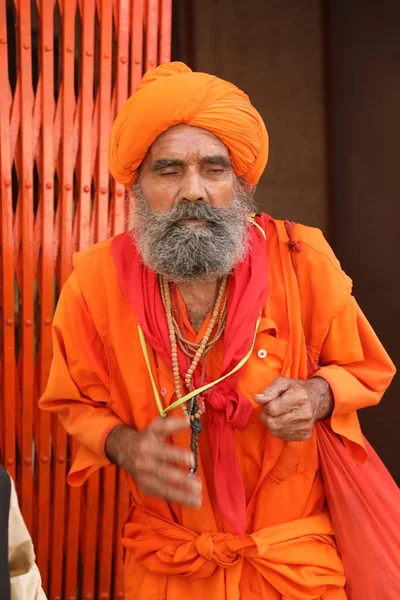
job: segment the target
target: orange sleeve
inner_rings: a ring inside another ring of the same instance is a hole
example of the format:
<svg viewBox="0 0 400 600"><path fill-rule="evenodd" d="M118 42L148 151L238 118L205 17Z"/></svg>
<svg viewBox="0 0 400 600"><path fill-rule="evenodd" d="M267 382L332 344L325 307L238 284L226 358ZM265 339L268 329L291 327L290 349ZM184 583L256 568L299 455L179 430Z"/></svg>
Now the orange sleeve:
<svg viewBox="0 0 400 600"><path fill-rule="evenodd" d="M389 385L395 373L395 368L393 364L375 333L353 297L350 297L349 302L332 323L327 336L322 347L319 364L321 365L315 375L322 377L330 384L334 395L335 406L331 419L331 426L334 431L343 437L346 445L357 462L362 462L365 457L363 439L356 411L361 408L376 405Z"/></svg>
<svg viewBox="0 0 400 600"><path fill-rule="evenodd" d="M72 273L62 290L53 323L53 359L46 389L39 403L40 407L57 415L66 431L77 439L81 445L69 476L69 483L80 486L94 470L109 464L104 448L106 438L111 430L122 422L114 412L108 407L110 395L108 362L105 347L99 336L79 287L76 275Z"/></svg>

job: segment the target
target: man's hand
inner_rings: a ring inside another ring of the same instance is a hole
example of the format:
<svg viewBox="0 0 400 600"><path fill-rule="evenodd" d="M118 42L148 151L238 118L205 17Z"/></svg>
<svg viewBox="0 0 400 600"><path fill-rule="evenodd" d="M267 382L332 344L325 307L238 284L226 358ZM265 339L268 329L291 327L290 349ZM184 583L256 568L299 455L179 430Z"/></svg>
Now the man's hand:
<svg viewBox="0 0 400 600"><path fill-rule="evenodd" d="M133 477L140 488L145 494L161 497L169 501L199 508L202 500L201 481L197 476L188 476L188 469L194 466L193 453L176 447L166 442L168 437L189 427L189 420L170 417L164 418L159 417L148 426L146 430L140 432L127 425L116 426L110 433L106 441L105 450L109 459L129 472Z"/></svg>
<svg viewBox="0 0 400 600"><path fill-rule="evenodd" d="M310 439L314 424L317 420L329 417L332 412L334 404L332 389L323 378L315 377L305 381L296 379L282 378L276 379L271 385L255 396L255 401L264 407L261 420L268 428L272 435L286 441L302 441Z"/></svg>

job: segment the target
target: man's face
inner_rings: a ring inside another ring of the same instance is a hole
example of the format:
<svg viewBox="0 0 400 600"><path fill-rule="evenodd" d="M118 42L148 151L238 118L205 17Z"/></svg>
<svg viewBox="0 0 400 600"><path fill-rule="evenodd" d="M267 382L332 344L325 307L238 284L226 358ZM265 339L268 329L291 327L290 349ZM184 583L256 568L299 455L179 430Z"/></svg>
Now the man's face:
<svg viewBox="0 0 400 600"><path fill-rule="evenodd" d="M244 191L232 168L227 148L212 133L183 124L170 129L158 138L149 151L140 170L139 178L134 187L134 209L133 236L145 265L175 282L215 280L231 272L235 265L246 257L249 241L247 214L252 207L252 194Z"/></svg>
<svg viewBox="0 0 400 600"><path fill-rule="evenodd" d="M162 134L152 145L140 169L140 183L142 191L151 209L155 212L166 212L179 202L205 202L216 208L229 207L233 200L237 183L237 179L231 165L228 149L214 134L202 129L183 124L172 127ZM193 226L202 224L192 222Z"/></svg>

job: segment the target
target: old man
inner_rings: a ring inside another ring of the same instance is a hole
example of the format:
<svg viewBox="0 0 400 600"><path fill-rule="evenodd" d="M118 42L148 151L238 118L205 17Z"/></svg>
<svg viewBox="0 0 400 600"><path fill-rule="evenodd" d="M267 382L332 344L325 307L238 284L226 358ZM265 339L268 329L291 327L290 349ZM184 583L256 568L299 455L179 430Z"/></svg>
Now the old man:
<svg viewBox="0 0 400 600"><path fill-rule="evenodd" d="M246 95L232 84L210 75L193 72L181 63L170 63L148 72L113 124L110 148L110 171L126 187L133 201L129 232L92 247L75 258L74 271L63 288L54 321L54 357L47 389L39 404L58 415L66 430L80 442L80 449L68 477L71 485L82 485L94 470L114 462L128 474L132 505L124 530L126 600L179 598L229 600L240 599L345 600L345 572L336 546L320 470L314 423L323 418L340 437L355 461L362 460L363 441L355 410L378 403L394 373L394 367L351 294L351 284L319 230L281 222L254 213L253 194L268 158L268 137L264 123Z"/></svg>

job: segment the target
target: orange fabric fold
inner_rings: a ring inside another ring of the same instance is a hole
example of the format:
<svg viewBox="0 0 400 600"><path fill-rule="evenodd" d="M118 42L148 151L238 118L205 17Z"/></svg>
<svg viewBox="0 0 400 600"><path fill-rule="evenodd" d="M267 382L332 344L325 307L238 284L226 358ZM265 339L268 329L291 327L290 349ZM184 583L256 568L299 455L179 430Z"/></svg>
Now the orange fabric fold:
<svg viewBox="0 0 400 600"><path fill-rule="evenodd" d="M250 535L237 536L230 533L217 532L196 534L183 526L166 521L146 511L136 508L133 520L125 526L123 544L132 554L134 561L156 575L172 575L195 579L209 578L217 568L229 569L234 568L244 558L284 597L300 600L311 600L322 597L328 586L343 587L345 582L342 564L333 541L333 533L329 515L324 513L279 525L264 528ZM316 552L316 545L321 545L321 552Z"/></svg>
<svg viewBox="0 0 400 600"><path fill-rule="evenodd" d="M145 74L136 91L127 101L114 122L111 134L109 152L109 162L110 172L116 180L127 186L131 185L135 180L137 172L150 147L160 134L175 125L182 123L208 130L219 138L229 149L233 167L237 175L244 179L253 186L257 184L266 165L268 157L268 135L263 120L245 93L232 84L215 76L192 71L180 61L161 65Z"/></svg>

